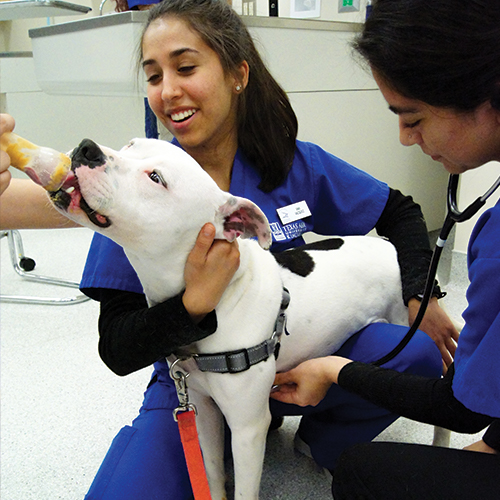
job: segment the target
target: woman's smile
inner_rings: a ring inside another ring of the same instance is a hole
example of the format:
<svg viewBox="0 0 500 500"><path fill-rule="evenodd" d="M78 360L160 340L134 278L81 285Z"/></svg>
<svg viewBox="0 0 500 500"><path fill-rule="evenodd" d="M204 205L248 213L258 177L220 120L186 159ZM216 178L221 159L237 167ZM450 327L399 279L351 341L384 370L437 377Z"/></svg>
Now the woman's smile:
<svg viewBox="0 0 500 500"><path fill-rule="evenodd" d="M172 113L170 115L171 120L176 123L184 122L191 117L196 113L196 109L189 109L189 110Z"/></svg>

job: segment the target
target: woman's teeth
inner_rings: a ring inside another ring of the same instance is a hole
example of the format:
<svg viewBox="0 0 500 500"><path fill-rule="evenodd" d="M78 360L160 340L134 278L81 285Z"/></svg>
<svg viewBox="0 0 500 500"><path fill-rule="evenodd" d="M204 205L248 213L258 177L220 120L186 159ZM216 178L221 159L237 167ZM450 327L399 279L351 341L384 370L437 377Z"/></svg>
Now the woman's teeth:
<svg viewBox="0 0 500 500"><path fill-rule="evenodd" d="M184 111L177 113L171 115L171 119L175 122L179 122L184 120L192 116L196 111L194 110L186 110L188 111Z"/></svg>

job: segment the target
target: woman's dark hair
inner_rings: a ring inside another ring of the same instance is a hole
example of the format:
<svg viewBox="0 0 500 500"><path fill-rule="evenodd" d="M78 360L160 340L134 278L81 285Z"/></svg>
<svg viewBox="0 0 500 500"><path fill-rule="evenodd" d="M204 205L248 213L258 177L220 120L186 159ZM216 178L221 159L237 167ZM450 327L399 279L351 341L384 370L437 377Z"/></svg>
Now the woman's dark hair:
<svg viewBox="0 0 500 500"><path fill-rule="evenodd" d="M489 100L494 108L500 109L500 0L375 0L372 10L361 33L354 43L354 47L391 88L406 97L422 101L434 106L451 108L460 111L471 111Z"/></svg>
<svg viewBox="0 0 500 500"><path fill-rule="evenodd" d="M152 22L167 16L173 16L186 22L218 56L226 73L238 75L237 71L243 61L249 64L249 80L246 89L239 95L237 115L238 125L238 144L246 157L253 162L261 177L260 189L265 192L271 191L283 182L289 172L295 152L295 142L298 128L297 119L285 92L268 71L259 54L247 29L240 18L225 0L164 0L151 9L141 39L141 48L144 34ZM142 50L139 58L142 60Z"/></svg>

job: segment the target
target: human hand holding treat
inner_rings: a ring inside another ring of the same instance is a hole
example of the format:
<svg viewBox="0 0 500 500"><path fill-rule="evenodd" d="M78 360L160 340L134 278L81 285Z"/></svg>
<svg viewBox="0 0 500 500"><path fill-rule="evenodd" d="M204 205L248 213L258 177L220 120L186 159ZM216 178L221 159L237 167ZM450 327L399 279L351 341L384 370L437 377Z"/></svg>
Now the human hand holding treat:
<svg viewBox="0 0 500 500"><path fill-rule="evenodd" d="M11 160L11 165L16 168L24 172L36 183L40 185L48 191L55 191L62 187L71 169L71 159L66 155L50 148L37 146L16 134L12 132L8 132L0 135L0 149L8 154Z"/></svg>

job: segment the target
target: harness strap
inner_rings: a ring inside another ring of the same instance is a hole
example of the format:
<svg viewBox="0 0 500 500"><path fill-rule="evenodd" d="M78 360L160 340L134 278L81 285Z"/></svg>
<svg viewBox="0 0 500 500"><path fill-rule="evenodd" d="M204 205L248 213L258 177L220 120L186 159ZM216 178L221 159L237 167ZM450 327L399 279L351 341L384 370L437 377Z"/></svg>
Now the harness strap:
<svg viewBox="0 0 500 500"><path fill-rule="evenodd" d="M250 368L251 366L267 359L274 353L278 340L274 334L271 339L266 340L258 345L247 349L242 349L235 351L212 354L204 355L195 355L194 358L200 370L205 372L206 371L222 373L236 373L244 371Z"/></svg>
<svg viewBox="0 0 500 500"><path fill-rule="evenodd" d="M266 360L272 355L278 358L281 335L286 331L286 317L285 313L290 301L290 296L287 289L283 288L282 300L279 313L275 325L275 330L271 338L266 340L255 346L234 351L211 354L197 354L193 356L199 369L204 372L231 373L237 373L247 370L252 366L262 361Z"/></svg>

